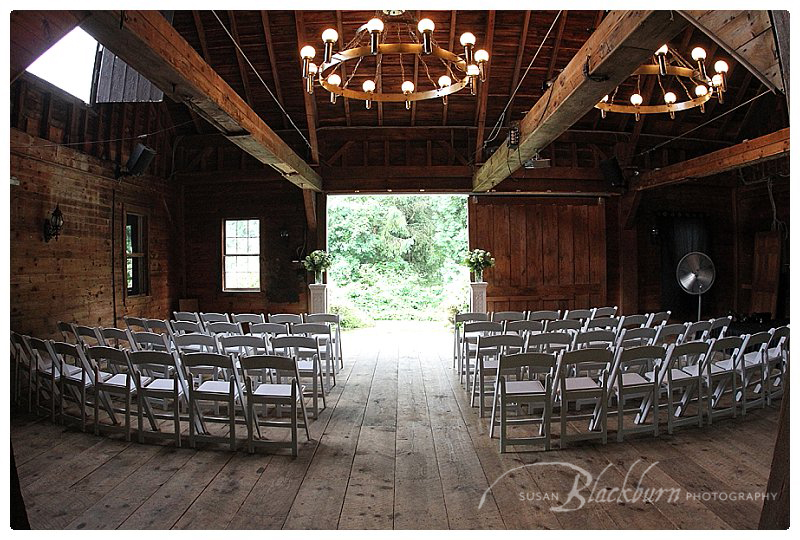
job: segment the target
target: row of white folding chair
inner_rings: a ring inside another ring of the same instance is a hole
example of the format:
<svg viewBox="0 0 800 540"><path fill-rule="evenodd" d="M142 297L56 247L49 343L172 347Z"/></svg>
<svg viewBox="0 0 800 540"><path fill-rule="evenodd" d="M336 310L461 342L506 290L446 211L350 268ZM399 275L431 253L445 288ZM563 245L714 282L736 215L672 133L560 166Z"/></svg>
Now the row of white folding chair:
<svg viewBox="0 0 800 540"><path fill-rule="evenodd" d="M171 436L180 446L180 405L189 396L190 443L194 445L195 433L205 434L204 418L195 400L220 400L220 396L236 398L241 410L246 411L240 382L235 390L229 383L214 379L195 385L186 383L185 375L191 380L197 369L229 368L231 384L237 376L233 355L218 353L180 353L161 351L130 351L99 345L92 346L40 340L12 333L12 341L39 375L35 377L37 408L42 390L46 390L52 400L49 410L52 421L65 418L63 402L69 389L81 411L81 428L86 429L86 419L87 391L94 393L95 431L99 431L98 407L101 403L114 425L118 424L114 412L125 412L125 437L130 438L131 395L137 395L140 439L144 438L143 413L148 415L153 433L158 431L153 410L149 403L149 398L174 399L172 415L175 427ZM305 387L299 387L299 367L303 362L316 364L316 373L321 375L316 359L319 355L317 342L309 338L290 337L282 344L287 356L253 355L240 356L238 360L245 376L248 369L267 369L265 362L271 361L280 370L294 371L292 385L263 387L266 381L260 381L258 387L249 386L258 402L289 406L294 414L299 399L304 420L301 425L308 433L303 394ZM124 410L114 409L108 393L122 395L126 400ZM229 407L229 419L231 423L230 445L235 448L235 407ZM295 456L297 451L296 414L290 423L293 428L291 447ZM101 362L119 367L117 374L100 371ZM156 366L173 373L173 377L157 377L152 370ZM257 339L253 336L220 337L224 348L226 340ZM312 351L301 358L294 355L302 348ZM252 450L252 427L248 422L248 441ZM270 420L259 425L273 425ZM220 392L221 386L227 387L225 392Z"/></svg>

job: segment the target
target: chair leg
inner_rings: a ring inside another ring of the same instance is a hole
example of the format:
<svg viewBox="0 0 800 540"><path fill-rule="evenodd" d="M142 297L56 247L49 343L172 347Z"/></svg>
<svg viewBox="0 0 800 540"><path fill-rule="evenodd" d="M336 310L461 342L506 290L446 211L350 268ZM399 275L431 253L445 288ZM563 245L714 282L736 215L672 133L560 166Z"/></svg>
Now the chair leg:
<svg viewBox="0 0 800 540"><path fill-rule="evenodd" d="M551 427L552 405L552 399L550 393L545 395L544 411L543 426L545 441L545 450L548 451L551 449Z"/></svg>
<svg viewBox="0 0 800 540"><path fill-rule="evenodd" d="M125 438L126 442L131 442L131 416L130 412L131 406L131 395L129 390L126 394L125 424Z"/></svg>
<svg viewBox="0 0 800 540"><path fill-rule="evenodd" d="M94 385L94 405L93 409L94 415L94 433L96 436L99 435L99 385Z"/></svg>
<svg viewBox="0 0 800 540"><path fill-rule="evenodd" d="M138 440L141 445L144 441L144 432L143 428L144 424L143 419L143 404L144 398L141 391L137 392L137 397L138 431Z"/></svg>
<svg viewBox="0 0 800 540"><path fill-rule="evenodd" d="M228 403L229 410L230 426L230 447L231 451L236 451L236 423L235 400L232 393Z"/></svg>
<svg viewBox="0 0 800 540"><path fill-rule="evenodd" d="M561 406L560 419L560 433L559 446L562 450L566 445L567 418L568 405L567 396L562 392Z"/></svg>
<svg viewBox="0 0 800 540"><path fill-rule="evenodd" d="M495 389L493 399L491 415L490 424L490 438L493 438L495 426L497 411L498 395L499 393L496 382ZM499 377L497 379L499 382Z"/></svg>
<svg viewBox="0 0 800 540"><path fill-rule="evenodd" d="M501 453L506 453L507 433L507 409L506 405L505 394L501 395L500 414L500 449Z"/></svg>
<svg viewBox="0 0 800 540"><path fill-rule="evenodd" d="M297 401L293 400L291 407L291 440L292 454L295 458L298 454L298 446L297 413Z"/></svg>
<svg viewBox="0 0 800 540"><path fill-rule="evenodd" d="M318 394L317 396L318 388L318 379L317 374L312 374L312 402L314 414L315 421L319 415L318 400Z"/></svg>

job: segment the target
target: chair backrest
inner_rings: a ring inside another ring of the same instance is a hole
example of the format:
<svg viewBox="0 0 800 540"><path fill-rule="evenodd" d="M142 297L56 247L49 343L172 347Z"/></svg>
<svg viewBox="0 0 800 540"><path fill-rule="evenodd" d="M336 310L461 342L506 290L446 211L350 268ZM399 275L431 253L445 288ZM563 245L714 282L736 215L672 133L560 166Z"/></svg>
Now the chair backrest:
<svg viewBox="0 0 800 540"><path fill-rule="evenodd" d="M672 312L668 310L651 314L648 321L647 326L655 328L663 324L668 324Z"/></svg>
<svg viewBox="0 0 800 540"><path fill-rule="evenodd" d="M169 350L169 346L166 335L164 334L149 332L130 332L131 335L138 350L150 350L165 351Z"/></svg>
<svg viewBox="0 0 800 540"><path fill-rule="evenodd" d="M87 380L94 381L94 367L83 353L83 347L77 344L73 344L62 342L51 341L48 344L53 352L60 358L60 365L69 364L79 368L86 373Z"/></svg>
<svg viewBox="0 0 800 540"><path fill-rule="evenodd" d="M74 332L73 325L62 321L57 322L57 328L59 332L62 336L65 342L77 342L77 337Z"/></svg>
<svg viewBox="0 0 800 540"><path fill-rule="evenodd" d="M195 312L189 312L173 311L173 317L175 321L194 322L192 323L202 324L199 314Z"/></svg>
<svg viewBox="0 0 800 540"><path fill-rule="evenodd" d="M242 328L239 323L223 322L208 322L206 328L207 332L212 335L221 334L235 334L239 335L243 334Z"/></svg>
<svg viewBox="0 0 800 540"><path fill-rule="evenodd" d="M86 356L97 365L104 362L111 366L113 371L117 373L123 371L127 371L129 368L128 355L127 351L107 346L91 346L85 348Z"/></svg>
<svg viewBox="0 0 800 540"><path fill-rule="evenodd" d="M288 324L284 323L272 323L268 322L266 323L259 323L250 325L249 332L250 334L255 335L259 334L264 335L278 336L279 335L288 335L289 331Z"/></svg>
<svg viewBox="0 0 800 540"><path fill-rule="evenodd" d="M782 326L771 330L772 337L769 344L769 348L771 349L781 344L781 340L783 340L783 346L788 349L788 342L790 333L788 324L787 326Z"/></svg>
<svg viewBox="0 0 800 540"><path fill-rule="evenodd" d="M30 366L32 361L31 357L31 353L25 336L11 330L11 340L12 350L16 359L26 366Z"/></svg>
<svg viewBox="0 0 800 540"><path fill-rule="evenodd" d="M708 338L708 333L711 327L711 323L708 321L696 321L698 322L690 323L686 329L682 342L695 341L701 341Z"/></svg>
<svg viewBox="0 0 800 540"><path fill-rule="evenodd" d="M201 352L187 353L185 352L180 355L182 364L191 375L193 368L204 367L210 367L227 369L235 372L232 358L225 354L206 352ZM201 373L206 374L207 370L202 370Z"/></svg>
<svg viewBox="0 0 800 540"><path fill-rule="evenodd" d="M623 349L619 349L615 365L615 372L622 372L634 370L645 371L652 365L660 367L664 361L666 356L666 348L659 346L645 345Z"/></svg>
<svg viewBox="0 0 800 540"><path fill-rule="evenodd" d="M545 328L546 332L576 332L582 329L584 324L581 320L564 319L558 320L548 321Z"/></svg>
<svg viewBox="0 0 800 540"><path fill-rule="evenodd" d="M340 323L340 315L333 313L316 313L312 314L304 314L304 322L311 323L326 323L330 324L339 325Z"/></svg>
<svg viewBox="0 0 800 540"><path fill-rule="evenodd" d="M202 322L207 325L208 323L217 322L230 322L229 314L223 313L219 313L211 312L209 313L200 313L199 315Z"/></svg>
<svg viewBox="0 0 800 540"><path fill-rule="evenodd" d="M489 314L484 312L465 312L463 313L457 313L454 318L455 324L470 322L489 321L490 319Z"/></svg>
<svg viewBox="0 0 800 540"><path fill-rule="evenodd" d="M640 314L623 316L620 326L621 329L631 329L643 327L647 326L650 318L648 315Z"/></svg>
<svg viewBox="0 0 800 540"><path fill-rule="evenodd" d="M268 349L266 338L262 335L229 335L229 336L219 336L219 342L222 354L233 354L239 357L243 355L253 355L266 354Z"/></svg>
<svg viewBox="0 0 800 540"><path fill-rule="evenodd" d="M538 334L533 334L528 337L527 346L527 352L533 352L554 353L568 348L573 343L573 336L566 332L545 332Z"/></svg>
<svg viewBox="0 0 800 540"><path fill-rule="evenodd" d="M717 363L728 359L732 360L732 366L737 367L742 350L742 346L744 342L743 338L739 336L730 336L711 340L706 358L706 364L713 362Z"/></svg>
<svg viewBox="0 0 800 540"><path fill-rule="evenodd" d="M290 330L293 335L305 335L309 336L320 335L331 335L331 327L325 323L299 323L295 324L290 324Z"/></svg>
<svg viewBox="0 0 800 540"><path fill-rule="evenodd" d="M285 356L269 355L247 355L239 358L240 365L246 377L249 370L260 370L296 371L296 364L293 359Z"/></svg>
<svg viewBox="0 0 800 540"><path fill-rule="evenodd" d="M608 373L611 368L613 360L613 352L609 349L593 348L565 351L561 353L560 360L561 372L559 376L563 378L567 367L574 368L574 372L579 375L584 372L604 370Z"/></svg>
<svg viewBox="0 0 800 540"><path fill-rule="evenodd" d="M203 333L204 331L201 323L197 322L181 320L175 320L171 322L173 335L192 333Z"/></svg>
<svg viewBox="0 0 800 540"><path fill-rule="evenodd" d="M320 357L320 352L318 342L315 338L302 336L295 336L279 336L271 338L270 342L274 351L282 351L285 356L293 356L299 358L307 358L313 356Z"/></svg>
<svg viewBox="0 0 800 540"><path fill-rule="evenodd" d="M611 306L609 307L603 307L595 308L593 315L593 318L608 317L615 317L618 310L618 306Z"/></svg>
<svg viewBox="0 0 800 540"><path fill-rule="evenodd" d="M687 323L677 323L673 324L663 324L657 328L657 333L653 343L655 345L668 345L674 343L679 343L682 341L687 329Z"/></svg>
<svg viewBox="0 0 800 540"><path fill-rule="evenodd" d="M149 331L143 319L138 317L124 316L123 319L126 325L127 329L132 332L139 332L143 331L145 332Z"/></svg>
<svg viewBox="0 0 800 540"><path fill-rule="evenodd" d="M73 324L74 335L77 336L78 342L85 346L103 345L105 344L102 336L97 328L81 325Z"/></svg>
<svg viewBox="0 0 800 540"><path fill-rule="evenodd" d="M134 373L138 375L142 370L151 371L151 370L160 372L163 370L153 370L153 368L158 368L171 367L175 369L175 374L184 392L188 392L188 386L182 370L174 354L166 351L141 350L128 353L129 364ZM137 376L134 380L137 386L139 386L139 379Z"/></svg>
<svg viewBox="0 0 800 540"><path fill-rule="evenodd" d="M485 334L494 333L503 333L503 327L502 323L489 321L479 321L475 322L470 322L464 323L463 334L474 334L481 333Z"/></svg>
<svg viewBox="0 0 800 540"><path fill-rule="evenodd" d="M677 369L681 369L688 366L697 364L704 365L705 357L708 352L708 345L703 342L691 342L680 344L673 344L668 347L665 362L661 367L659 377L662 382L667 374L666 370Z"/></svg>
<svg viewBox="0 0 800 540"><path fill-rule="evenodd" d="M616 334L614 331L606 330L589 330L576 333L573 342L573 349L592 348L614 348L616 344Z"/></svg>
<svg viewBox="0 0 800 540"><path fill-rule="evenodd" d="M593 313L593 309L577 309L573 310L567 310L564 315L563 319L568 320L580 320L584 321L592 317Z"/></svg>
<svg viewBox="0 0 800 540"><path fill-rule="evenodd" d="M617 342L618 348L626 348L650 345L654 343L656 337L657 331L656 329L643 327L632 328L622 329Z"/></svg>
<svg viewBox="0 0 800 540"><path fill-rule="evenodd" d="M518 320L516 321L507 321L505 324L505 333L515 333L521 335L527 335L531 333L541 332L544 331L544 324L542 321L524 320Z"/></svg>
<svg viewBox="0 0 800 540"><path fill-rule="evenodd" d="M745 336L742 346L743 355L753 352L765 353L772 338L772 333L764 331Z"/></svg>
<svg viewBox="0 0 800 540"><path fill-rule="evenodd" d="M521 336L506 334L499 335L478 336L477 341L477 357L490 356L494 356L512 349L516 351L520 351L524 344L524 340Z"/></svg>
<svg viewBox="0 0 800 540"><path fill-rule="evenodd" d="M560 310L555 311L551 310L539 310L537 311L530 311L528 314L528 320L539 321L546 321L559 320L561 316Z"/></svg>
<svg viewBox="0 0 800 540"><path fill-rule="evenodd" d="M733 319L730 315L725 317L716 318L710 320L710 327L706 337L713 338L725 337L728 328Z"/></svg>
<svg viewBox="0 0 800 540"><path fill-rule="evenodd" d="M31 336L25 336L28 348L32 356L32 363L39 369L44 369L52 364L56 366L56 371L60 374L60 363L57 357L55 357L51 349L48 345L48 342Z"/></svg>
<svg viewBox="0 0 800 540"><path fill-rule="evenodd" d="M241 314L232 314L233 322L241 324L244 323L251 324L264 323L265 319L263 314L254 314L245 313Z"/></svg>
<svg viewBox="0 0 800 540"><path fill-rule="evenodd" d="M622 319L615 317L596 317L588 320L584 328L585 330L602 329L608 329L617 333Z"/></svg>
<svg viewBox="0 0 800 540"><path fill-rule="evenodd" d="M500 312L493 312L491 315L491 320L496 322L513 321L520 321L525 320L525 313L518 311L504 311Z"/></svg>
<svg viewBox="0 0 800 540"><path fill-rule="evenodd" d="M147 331L154 333L158 333L165 334L169 336L171 335L171 328L169 322L165 320L155 319L143 319L144 324L146 325Z"/></svg>
<svg viewBox="0 0 800 540"><path fill-rule="evenodd" d="M298 324L303 322L303 318L302 315L294 314L270 314L268 317L268 322L281 323Z"/></svg>
<svg viewBox="0 0 800 540"><path fill-rule="evenodd" d="M532 380L534 374L545 373L554 377L557 360L556 354L533 352L526 353L506 354L500 354L500 362L497 367L499 376L509 372L515 372L523 368L523 377L525 370Z"/></svg>
<svg viewBox="0 0 800 540"><path fill-rule="evenodd" d="M98 329L100 332L104 340L105 345L120 349L135 350L136 348L135 343L128 329L122 329L111 327Z"/></svg>
<svg viewBox="0 0 800 540"><path fill-rule="evenodd" d="M219 344L216 337L207 334L199 333L176 334L173 339L176 347L180 352L199 352L197 351L220 353Z"/></svg>

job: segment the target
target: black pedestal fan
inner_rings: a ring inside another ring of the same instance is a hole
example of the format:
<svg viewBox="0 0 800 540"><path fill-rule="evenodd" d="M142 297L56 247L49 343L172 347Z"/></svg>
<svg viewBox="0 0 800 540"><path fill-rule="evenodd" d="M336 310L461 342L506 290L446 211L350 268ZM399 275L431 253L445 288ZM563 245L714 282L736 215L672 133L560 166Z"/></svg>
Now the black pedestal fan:
<svg viewBox="0 0 800 540"><path fill-rule="evenodd" d="M705 253L699 252L690 252L683 257L677 265L676 276L679 284L683 290L689 294L698 296L698 313L697 320L701 320L701 309L702 295L708 291L714 283L715 277L715 267L711 259Z"/></svg>

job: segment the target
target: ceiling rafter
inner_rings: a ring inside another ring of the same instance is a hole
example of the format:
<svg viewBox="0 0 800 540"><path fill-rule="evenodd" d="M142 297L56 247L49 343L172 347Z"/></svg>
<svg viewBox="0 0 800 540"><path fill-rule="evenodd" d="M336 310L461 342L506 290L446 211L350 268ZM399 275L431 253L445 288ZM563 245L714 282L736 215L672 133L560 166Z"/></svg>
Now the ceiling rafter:
<svg viewBox="0 0 800 540"><path fill-rule="evenodd" d="M550 82L554 73L563 36L564 29L566 24L568 14L568 10L564 10L561 15L556 34L554 43L553 50L548 68L547 76L545 80Z"/></svg>
<svg viewBox="0 0 800 540"><path fill-rule="evenodd" d="M456 25L456 11L451 9L450 16L450 26L449 31L448 50L452 51L454 46L455 39ZM444 98L443 103L443 116L442 125L445 126L447 125L448 115L448 100Z"/></svg>
<svg viewBox="0 0 800 540"><path fill-rule="evenodd" d="M514 95L514 91L519 83L520 76L520 72L525 51L531 16L531 10L527 10L524 17L522 29L520 34L519 43L511 84L508 95L510 95L508 107L504 121L504 125L508 126L512 116Z"/></svg>
<svg viewBox="0 0 800 540"><path fill-rule="evenodd" d="M413 79L414 89L417 90L418 88L419 58L419 55L414 55L414 64ZM411 105L411 110L410 125L415 126L417 101L413 101ZM419 9L416 12L416 19L419 20L421 16Z"/></svg>
<svg viewBox="0 0 800 540"><path fill-rule="evenodd" d="M234 47L240 76L243 84L245 95L245 99L248 105L253 106L252 92L251 90L247 68L242 54L237 47ZM231 10L227 10L231 33L236 44L243 49L243 48L238 31L238 27L235 18L235 12Z"/></svg>
<svg viewBox="0 0 800 540"><path fill-rule="evenodd" d="M267 10L261 10L260 13L266 47L270 64L270 68L275 88L275 94L281 106L285 108L282 91L278 74L277 64L272 37L269 15ZM286 116L282 114L282 120L284 129L288 128L288 122Z"/></svg>
<svg viewBox="0 0 800 540"><path fill-rule="evenodd" d="M747 70L736 95L734 103L742 103L754 76L749 70ZM720 124L717 131L716 138L722 139L727 132L727 128L734 115L732 114L727 114Z"/></svg>
<svg viewBox="0 0 800 540"><path fill-rule="evenodd" d="M311 147L311 156L313 163L319 164L319 149L317 133L317 123L316 104L312 95L302 89L304 101L309 140ZM298 43L305 43L305 29L302 10L294 10L296 35Z"/></svg>
<svg viewBox="0 0 800 540"><path fill-rule="evenodd" d="M343 28L342 19L342 14L341 10L336 10L336 27L338 35L338 47L340 51L344 48ZM346 125L351 127L351 115L350 111L351 105L349 98L344 97L344 102ZM347 68L346 63L342 62L340 65L342 80L347 81Z"/></svg>
<svg viewBox="0 0 800 540"><path fill-rule="evenodd" d="M476 111L476 123L478 127L475 150L475 162L479 163L483 161L482 154L484 139L490 77L490 63L485 63L484 69L485 73L485 79L480 86L480 94ZM488 12L485 45L486 49L492 54L496 13L495 9Z"/></svg>

